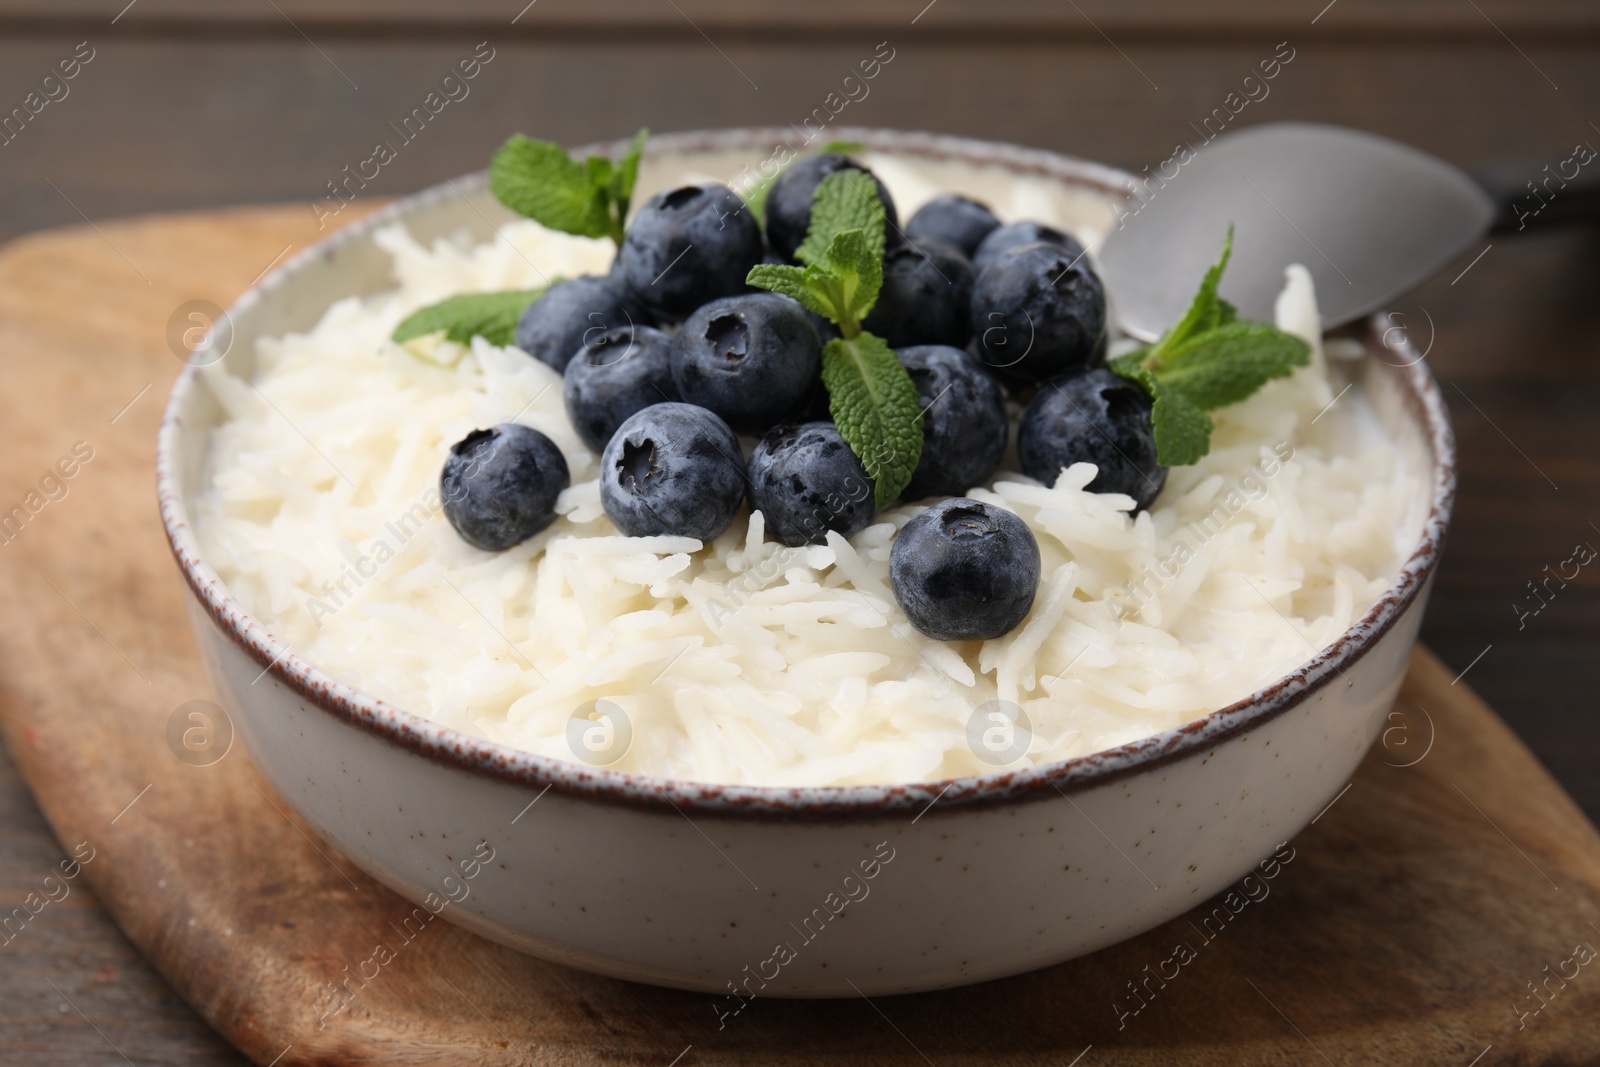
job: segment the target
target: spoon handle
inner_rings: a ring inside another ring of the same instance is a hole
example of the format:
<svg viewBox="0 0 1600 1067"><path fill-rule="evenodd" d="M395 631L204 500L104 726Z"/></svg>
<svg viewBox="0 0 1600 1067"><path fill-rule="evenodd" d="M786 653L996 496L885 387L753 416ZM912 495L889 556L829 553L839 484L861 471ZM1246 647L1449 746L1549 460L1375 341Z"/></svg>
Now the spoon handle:
<svg viewBox="0 0 1600 1067"><path fill-rule="evenodd" d="M1546 161L1507 160L1480 169L1473 176L1496 203L1496 215L1490 233L1509 234L1600 222L1600 159L1592 146L1580 143L1567 158L1554 163Z"/></svg>

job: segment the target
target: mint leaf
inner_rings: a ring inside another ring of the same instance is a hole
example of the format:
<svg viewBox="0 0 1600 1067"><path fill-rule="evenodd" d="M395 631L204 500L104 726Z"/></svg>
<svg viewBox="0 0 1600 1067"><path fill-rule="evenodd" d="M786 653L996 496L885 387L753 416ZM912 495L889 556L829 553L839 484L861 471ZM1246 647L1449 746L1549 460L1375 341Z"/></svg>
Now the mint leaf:
<svg viewBox="0 0 1600 1067"><path fill-rule="evenodd" d="M824 178L815 191L809 230L796 255L804 266L758 265L748 273L747 283L791 297L839 326L842 337L829 341L822 353L822 380L829 394L830 412L839 431L874 482L876 507L888 506L908 484L924 447L920 396L905 367L883 339L861 331L860 322L876 302L883 282L884 209L871 176L848 170Z"/></svg>
<svg viewBox="0 0 1600 1067"><path fill-rule="evenodd" d="M765 227L765 203L778 175L774 175L760 179L743 194L742 198L759 224Z"/></svg>
<svg viewBox="0 0 1600 1067"><path fill-rule="evenodd" d="M448 340L467 345L474 336L483 336L489 343L504 347L513 344L516 325L522 313L530 303L545 291L541 289L460 294L417 310L401 322L392 333L392 340L401 343L442 331Z"/></svg>
<svg viewBox="0 0 1600 1067"><path fill-rule="evenodd" d="M589 187L591 196L608 204L613 184L615 168L610 160L600 156L591 156L584 159L583 166L585 179Z"/></svg>
<svg viewBox="0 0 1600 1067"><path fill-rule="evenodd" d="M867 332L850 339L832 339L822 352L822 378L830 397L830 413L838 429L874 482L876 507L883 508L893 501L907 485L920 457L923 444L920 398L912 379L886 342Z"/></svg>
<svg viewBox="0 0 1600 1067"><path fill-rule="evenodd" d="M1209 451L1209 437L1215 425L1205 410L1178 391L1168 387L1161 377L1127 357L1112 362L1114 372L1142 385L1153 400L1152 423L1159 462L1165 466L1180 466L1194 464Z"/></svg>
<svg viewBox="0 0 1600 1067"><path fill-rule="evenodd" d="M1272 379L1284 377L1309 362L1310 345L1268 323L1238 319L1236 307L1217 296L1218 285L1231 253L1233 230L1230 224L1219 261L1208 270L1193 301L1178 323L1156 342L1113 361L1110 367L1118 374L1140 384L1153 401L1152 418L1159 462L1164 466L1191 465L1207 453L1214 424L1206 412L1244 400Z"/></svg>
<svg viewBox="0 0 1600 1067"><path fill-rule="evenodd" d="M761 264L752 268L746 279L748 284L784 295L796 300L811 310L833 321L839 312L834 296L837 288L832 277L827 272L814 267L770 264Z"/></svg>
<svg viewBox="0 0 1600 1067"><path fill-rule="evenodd" d="M639 131L619 164L601 156L589 156L581 163L571 158L560 145L515 134L496 152L489 169L490 187L498 199L512 210L551 229L586 237L609 237L620 246L647 130Z"/></svg>
<svg viewBox="0 0 1600 1067"><path fill-rule="evenodd" d="M806 238L796 250L795 257L803 263L817 263L826 257L835 237L844 231L859 230L863 232L871 255L881 262L885 247L885 213L874 179L863 171L843 170L830 175L819 183L813 195L811 219Z"/></svg>
<svg viewBox="0 0 1600 1067"><path fill-rule="evenodd" d="M636 185L641 156L650 131L646 128L641 128L634 137L622 158L617 164L610 191L611 198L616 206L616 217L625 224Z"/></svg>
<svg viewBox="0 0 1600 1067"><path fill-rule="evenodd" d="M846 337L859 335L859 322L873 306L882 287L882 257L872 255L865 235L858 229L836 234L819 261L803 266L760 264L750 270L746 283L791 297L840 326Z"/></svg>
<svg viewBox="0 0 1600 1067"><path fill-rule="evenodd" d="M1236 403L1253 394L1269 380L1288 376L1295 368L1309 363L1310 346L1303 340L1262 322L1232 321L1192 337L1188 342L1167 354L1163 365L1155 370L1165 386L1180 393L1206 411Z"/></svg>
<svg viewBox="0 0 1600 1067"><path fill-rule="evenodd" d="M845 140L832 140L824 144L816 150L820 153L836 153L849 155L855 153L865 151L867 147L864 143Z"/></svg>
<svg viewBox="0 0 1600 1067"><path fill-rule="evenodd" d="M859 230L852 229L836 234L827 249L825 259L827 270L839 281L839 316L833 320L843 326L847 323L858 323L871 310L881 290L883 275L883 255L881 246L874 253L868 235Z"/></svg>
<svg viewBox="0 0 1600 1067"><path fill-rule="evenodd" d="M1151 356L1158 362L1167 348L1181 344L1193 336L1236 319L1236 309L1216 295L1221 276L1231 255L1233 228L1230 223L1219 260L1207 272L1194 299L1182 318L1155 345Z"/></svg>
<svg viewBox="0 0 1600 1067"><path fill-rule="evenodd" d="M495 155L489 169L490 186L496 197L510 209L551 229L582 236L603 237L611 235L606 199L597 192L589 169L570 158L562 147L551 142L533 140L521 135L513 135Z"/></svg>

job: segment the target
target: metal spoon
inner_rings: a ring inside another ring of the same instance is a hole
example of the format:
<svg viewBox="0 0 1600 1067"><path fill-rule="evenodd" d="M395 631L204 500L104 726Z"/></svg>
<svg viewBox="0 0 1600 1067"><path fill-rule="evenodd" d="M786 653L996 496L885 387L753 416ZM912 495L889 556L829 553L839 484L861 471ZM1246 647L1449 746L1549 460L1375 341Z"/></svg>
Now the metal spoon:
<svg viewBox="0 0 1600 1067"><path fill-rule="evenodd" d="M1387 138L1346 128L1303 123L1274 123L1229 133L1199 147L1181 146L1175 156L1141 176L1141 196L1127 204L1099 255L1100 267L1119 322L1130 335L1151 342L1178 320L1190 301L1199 278L1217 257L1230 222L1235 228L1233 254L1219 290L1245 317L1270 321L1287 265L1301 262L1312 274L1325 327L1337 326L1379 309L1420 283L1499 224L1511 231L1527 225L1532 203L1544 204L1530 189L1506 188L1493 197L1480 183L1454 166ZM1563 211L1562 222L1594 213L1596 163L1583 176L1583 189L1545 186L1553 204L1565 193L1567 207L1586 204L1588 211Z"/></svg>

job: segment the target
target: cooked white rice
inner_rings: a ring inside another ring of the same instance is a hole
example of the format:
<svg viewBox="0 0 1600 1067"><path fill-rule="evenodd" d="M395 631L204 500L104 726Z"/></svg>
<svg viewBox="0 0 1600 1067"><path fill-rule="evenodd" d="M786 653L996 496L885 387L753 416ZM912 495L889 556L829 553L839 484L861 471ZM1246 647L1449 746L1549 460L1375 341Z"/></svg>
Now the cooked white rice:
<svg viewBox="0 0 1600 1067"><path fill-rule="evenodd" d="M764 538L760 514L740 516L718 540L620 537L599 505L596 461L566 422L559 375L513 348L437 346L423 359L386 341L408 312L455 292L532 286L545 276L606 269L611 246L516 222L494 243L419 245L398 225L378 238L395 259L397 290L334 304L311 332L260 341L253 385L213 365L203 378L228 415L213 435L208 488L197 502L195 527L204 551L236 598L305 659L387 701L466 732L552 757L569 758L569 718L605 699L627 715L633 741L612 767L680 778L767 786L904 782L999 770L968 748L973 710L995 699L1020 705L1032 727L1031 745L1012 768L1091 753L1179 725L1251 693L1329 645L1379 598L1417 537L1424 508L1418 478L1384 436L1359 388L1334 401L1308 273L1294 268L1278 305L1278 324L1314 343L1314 364L1218 415L1211 453L1195 466L1175 469L1154 508L1132 520L1130 498L1084 492L1094 467L1073 466L1050 488L1015 473L1013 454L994 482L971 493L1020 514L1038 534L1044 574L1032 614L1008 636L988 642L938 643L913 630L889 593L888 559L893 536L920 508L892 507L856 537L793 550ZM574 476L552 527L506 553L488 554L464 544L439 513L438 474L449 446L472 429L514 419L545 432L563 449ZM906 211L935 190L911 163L873 159ZM1052 204L1025 189L983 190L1003 214L1041 216ZM1093 232L1093 225L1057 213L1045 220Z"/></svg>

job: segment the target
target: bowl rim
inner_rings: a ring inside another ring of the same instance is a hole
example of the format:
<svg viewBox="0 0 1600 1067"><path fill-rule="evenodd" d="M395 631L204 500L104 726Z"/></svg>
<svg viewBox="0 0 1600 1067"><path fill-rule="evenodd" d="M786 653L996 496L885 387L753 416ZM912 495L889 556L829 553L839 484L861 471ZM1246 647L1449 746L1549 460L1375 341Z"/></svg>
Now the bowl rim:
<svg viewBox="0 0 1600 1067"><path fill-rule="evenodd" d="M187 519L179 461L183 410L202 368L191 364L178 376L163 413L156 448L156 486L162 521L171 549L189 589L220 631L280 684L328 715L429 760L474 775L598 802L689 815L829 821L923 811L940 801L946 808L985 808L1083 791L1208 751L1297 707L1331 684L1374 645L1419 598L1438 564L1456 491L1456 448L1445 402L1430 369L1402 331L1386 330L1382 312L1367 321L1368 344L1402 357L1402 363L1381 362L1397 380L1432 458L1429 511L1417 546L1382 597L1329 647L1264 688L1188 723L1106 750L1045 765L991 774L887 785L813 786L750 786L658 777L543 756L445 727L345 684L299 656L238 605L204 557ZM1138 179L1115 168L1040 149L940 134L850 127L834 131L836 137L878 151L960 161L1038 175L1130 198ZM403 197L299 251L242 294L227 313L230 319L294 276L303 265L431 203L487 184L483 171ZM792 128L746 127L655 135L648 154L692 153L767 145L792 146L797 139ZM581 151L615 154L626 141L584 146Z"/></svg>

